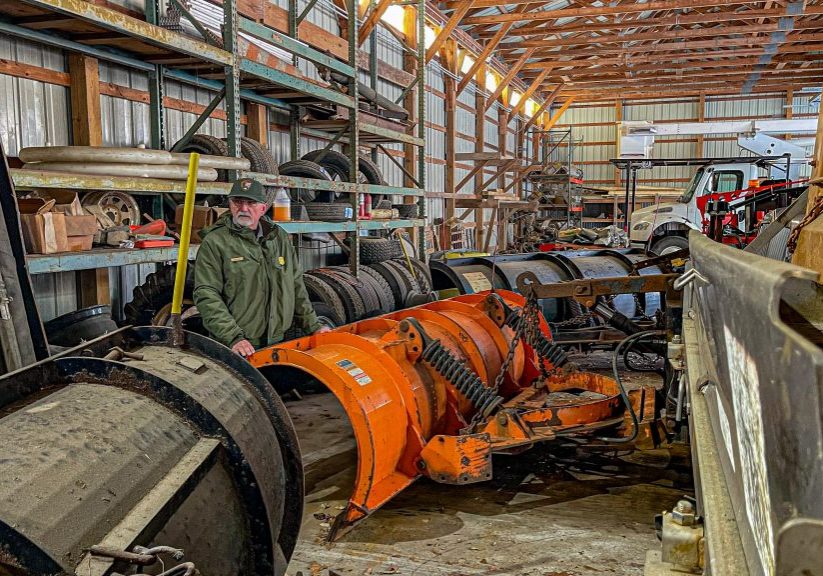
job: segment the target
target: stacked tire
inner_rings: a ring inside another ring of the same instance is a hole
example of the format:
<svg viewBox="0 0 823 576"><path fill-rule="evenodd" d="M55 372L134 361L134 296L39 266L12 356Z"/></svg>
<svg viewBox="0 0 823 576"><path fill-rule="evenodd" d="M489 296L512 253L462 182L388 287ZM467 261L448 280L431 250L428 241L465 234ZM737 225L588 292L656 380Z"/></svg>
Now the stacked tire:
<svg viewBox="0 0 823 576"><path fill-rule="evenodd" d="M361 266L356 278L347 266L332 266L311 270L304 273L303 278L312 305L322 324L331 328L428 302L431 298L431 278L424 263L416 259L396 258ZM126 325L168 325L175 278L176 263L163 267L148 276L143 284L134 288L132 301L126 304L124 310ZM183 314L185 329L206 334L193 302L195 262L189 262L184 291L184 303ZM287 339L299 338L305 334L294 324L286 333Z"/></svg>
<svg viewBox="0 0 823 576"><path fill-rule="evenodd" d="M300 159L284 163L279 166L279 173L283 175L331 181L350 182L351 160L347 155L334 150L316 150L306 154ZM352 208L348 195L333 192L295 188L290 191L292 202L304 204L309 220L336 222L351 220ZM379 168L368 158L360 156L358 164L358 182L381 185L385 183ZM373 195L372 206L383 199L383 195Z"/></svg>
<svg viewBox="0 0 823 576"><path fill-rule="evenodd" d="M250 172L278 175L278 166L270 151L257 141L247 137L242 137L240 142L241 156L250 161ZM214 136L203 134L196 134L182 147L177 151L182 152L195 152L207 155L228 156L228 146L226 140ZM225 198L218 196L208 196L206 200L210 206L215 205L225 204ZM228 182L228 170L218 170L218 181ZM266 187L266 192L272 196L277 190L273 187Z"/></svg>

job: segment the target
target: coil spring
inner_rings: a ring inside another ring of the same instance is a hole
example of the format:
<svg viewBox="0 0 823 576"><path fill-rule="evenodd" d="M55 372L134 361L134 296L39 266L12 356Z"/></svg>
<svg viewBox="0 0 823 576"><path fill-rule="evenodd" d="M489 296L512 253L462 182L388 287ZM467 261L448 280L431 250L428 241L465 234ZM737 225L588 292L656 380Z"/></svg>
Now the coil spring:
<svg viewBox="0 0 823 576"><path fill-rule="evenodd" d="M555 367L559 367L568 362L568 356L561 346L547 339L540 330L534 330L531 334L526 330L526 342L534 349L539 358L547 360ZM506 320L506 325L510 327L516 333L521 329L526 320L525 315L514 310Z"/></svg>
<svg viewBox="0 0 823 576"><path fill-rule="evenodd" d="M466 362L458 358L449 350L443 346L439 340L434 340L425 347L420 358L428 364L449 382L472 403L476 410L484 416L491 414L503 401L501 397L495 394L493 390L486 387L481 379L472 370Z"/></svg>

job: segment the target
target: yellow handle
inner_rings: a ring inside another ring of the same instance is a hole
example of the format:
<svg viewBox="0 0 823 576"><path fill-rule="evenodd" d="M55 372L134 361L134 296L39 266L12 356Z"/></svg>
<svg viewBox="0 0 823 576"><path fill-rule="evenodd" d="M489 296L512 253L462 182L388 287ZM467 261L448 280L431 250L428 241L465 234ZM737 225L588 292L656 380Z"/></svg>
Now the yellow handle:
<svg viewBox="0 0 823 576"><path fill-rule="evenodd" d="M181 315L187 267L190 239L197 180L197 174L200 154L191 152L190 157L184 204L182 227L180 231L180 241L171 312L173 314Z"/></svg>

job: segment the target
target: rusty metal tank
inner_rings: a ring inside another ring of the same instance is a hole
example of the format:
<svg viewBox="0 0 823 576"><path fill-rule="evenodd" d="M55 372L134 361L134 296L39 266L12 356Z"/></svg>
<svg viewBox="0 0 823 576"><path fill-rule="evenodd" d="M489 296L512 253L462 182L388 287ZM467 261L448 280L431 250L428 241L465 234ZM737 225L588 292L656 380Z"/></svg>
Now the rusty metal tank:
<svg viewBox="0 0 823 576"><path fill-rule="evenodd" d="M93 545L129 554L136 547L168 546L184 550L184 559L208 575L282 575L294 548L301 520L303 499L303 473L296 435L282 402L259 372L225 347L197 334L187 333L185 348L169 346L169 328L145 327L119 330L0 379L0 463L0 574L133 574L136 567L114 555L89 553ZM160 573L159 563L142 569L144 573ZM165 569L174 565L174 559L165 558Z"/></svg>

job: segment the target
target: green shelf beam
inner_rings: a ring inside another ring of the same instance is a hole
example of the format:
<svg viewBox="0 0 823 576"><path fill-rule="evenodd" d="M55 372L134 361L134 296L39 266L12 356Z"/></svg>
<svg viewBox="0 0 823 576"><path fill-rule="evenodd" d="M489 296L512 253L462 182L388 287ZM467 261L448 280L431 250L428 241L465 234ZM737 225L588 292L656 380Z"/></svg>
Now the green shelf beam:
<svg viewBox="0 0 823 576"><path fill-rule="evenodd" d="M243 172L242 176L251 178L270 186L279 186L289 188L298 188L346 193L362 193L387 195L424 196L424 191L418 188L400 187L370 184L359 184L341 181L333 181L291 176L280 176L251 172Z"/></svg>
<svg viewBox="0 0 823 576"><path fill-rule="evenodd" d="M16 188L25 189L48 188L52 189L91 190L115 190L133 193L158 193L185 194L185 181L143 178L75 174L25 169L11 169L12 178ZM253 178L267 185L289 188L297 188L332 191L344 193L362 193L386 195L415 196L424 196L424 191L416 188L400 187L321 180L301 177L279 176L249 172L243 172L241 176ZM199 182L197 186L197 194L227 195L230 189L230 184L222 182Z"/></svg>
<svg viewBox="0 0 823 576"><path fill-rule="evenodd" d="M176 261L179 251L177 246L165 248L135 249L107 248L81 252L71 252L43 255L27 255L27 267L30 274L40 274L155 263ZM278 224L289 234L307 233L354 232L358 230L385 230L416 227L424 225L422 220L363 220L356 222L283 222ZM189 260L196 257L200 245L194 244L189 247Z"/></svg>
<svg viewBox="0 0 823 576"><path fill-rule="evenodd" d="M354 104L353 99L342 93L335 90L318 85L303 78L294 76L284 71L276 69L246 58L242 58L240 64L241 71L284 87L290 88L298 92L340 105L351 109Z"/></svg>
<svg viewBox="0 0 823 576"><path fill-rule="evenodd" d="M177 246L165 248L134 249L108 248L82 252L71 252L43 255L28 255L26 259L28 269L30 274L38 274L112 267L130 265L176 261L179 251ZM189 259L195 259L199 245L191 245L189 251Z"/></svg>

